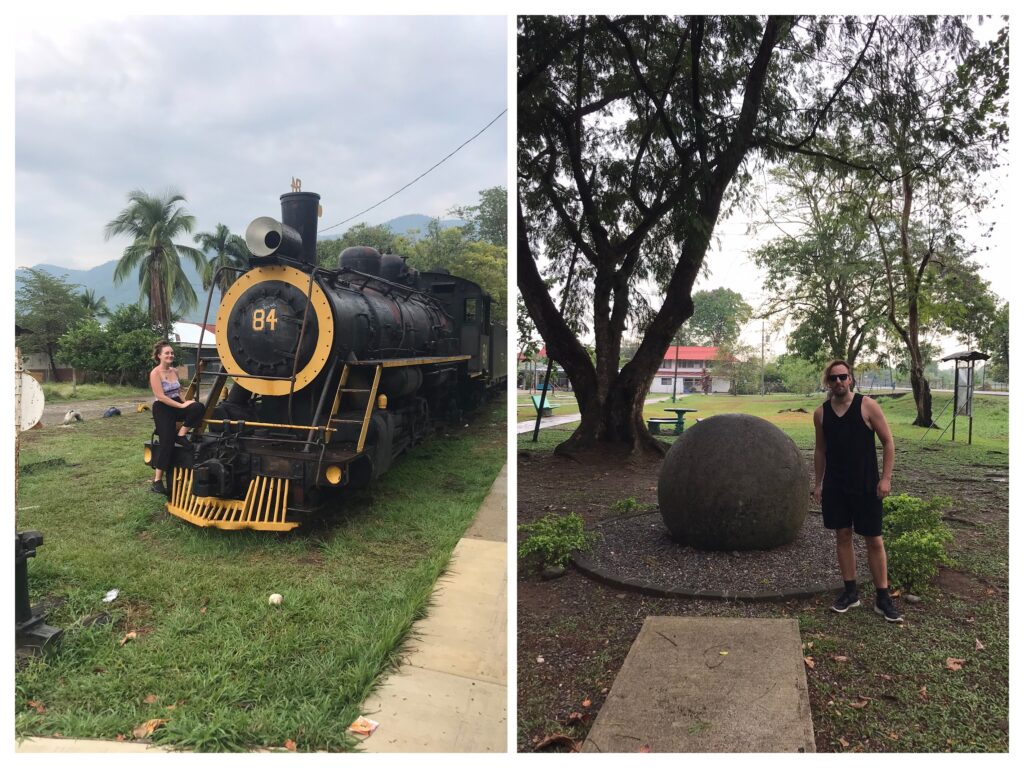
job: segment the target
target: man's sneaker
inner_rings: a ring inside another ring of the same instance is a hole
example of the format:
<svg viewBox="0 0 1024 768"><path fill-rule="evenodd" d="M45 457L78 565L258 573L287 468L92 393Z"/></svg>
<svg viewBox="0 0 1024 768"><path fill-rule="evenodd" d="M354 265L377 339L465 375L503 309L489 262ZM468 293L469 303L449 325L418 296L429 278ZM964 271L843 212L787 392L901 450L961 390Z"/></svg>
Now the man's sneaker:
<svg viewBox="0 0 1024 768"><path fill-rule="evenodd" d="M897 609L890 598L880 600L876 600L874 608L875 612L883 616L888 622L901 623L904 621L903 617Z"/></svg>
<svg viewBox="0 0 1024 768"><path fill-rule="evenodd" d="M165 496L169 495L168 494L167 490L161 481L153 481L150 488L151 492L160 494Z"/></svg>
<svg viewBox="0 0 1024 768"><path fill-rule="evenodd" d="M838 613L844 613L851 608L859 607L861 604L857 593L848 592L844 590L837 598L831 607L832 610Z"/></svg>

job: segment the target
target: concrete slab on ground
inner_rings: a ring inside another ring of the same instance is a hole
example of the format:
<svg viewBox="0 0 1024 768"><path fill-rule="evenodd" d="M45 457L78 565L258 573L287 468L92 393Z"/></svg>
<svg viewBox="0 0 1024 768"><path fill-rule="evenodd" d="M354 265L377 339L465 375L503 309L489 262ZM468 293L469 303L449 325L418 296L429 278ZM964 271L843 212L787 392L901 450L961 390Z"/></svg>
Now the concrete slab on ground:
<svg viewBox="0 0 1024 768"><path fill-rule="evenodd" d="M369 752L505 752L507 739L507 502L507 466L499 474L477 517L455 548L447 573L438 581L427 616L416 623L407 658L399 670L387 678L362 705L363 714L381 724L375 733L363 741L362 748Z"/></svg>
<svg viewBox="0 0 1024 768"><path fill-rule="evenodd" d="M507 464L499 472L487 495L470 526L464 534L464 538L477 539L483 539L493 541L507 541Z"/></svg>
<svg viewBox="0 0 1024 768"><path fill-rule="evenodd" d="M797 620L791 619L714 618L653 616L646 619L584 744L583 752L637 752L646 744L652 752L814 752L815 748L805 671Z"/></svg>

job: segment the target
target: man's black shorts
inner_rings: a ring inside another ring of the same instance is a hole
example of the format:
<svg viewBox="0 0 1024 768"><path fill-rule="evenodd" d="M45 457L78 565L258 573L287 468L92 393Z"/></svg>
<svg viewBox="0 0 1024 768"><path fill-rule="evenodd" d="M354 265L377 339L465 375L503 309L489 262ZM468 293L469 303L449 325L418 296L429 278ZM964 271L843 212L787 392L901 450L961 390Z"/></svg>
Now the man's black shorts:
<svg viewBox="0 0 1024 768"><path fill-rule="evenodd" d="M875 494L851 494L829 489L823 489L821 506L824 526L829 529L838 529L852 527L859 536L881 536L883 511L882 500Z"/></svg>

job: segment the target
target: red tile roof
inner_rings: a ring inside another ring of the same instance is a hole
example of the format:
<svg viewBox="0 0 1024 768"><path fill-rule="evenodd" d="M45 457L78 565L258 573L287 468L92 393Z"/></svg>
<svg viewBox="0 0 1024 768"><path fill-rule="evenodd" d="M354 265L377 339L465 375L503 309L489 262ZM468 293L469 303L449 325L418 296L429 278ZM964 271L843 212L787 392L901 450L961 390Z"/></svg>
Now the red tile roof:
<svg viewBox="0 0 1024 768"><path fill-rule="evenodd" d="M663 357L666 360L690 360L694 361L709 360L715 360L719 352L719 347L677 346L670 346Z"/></svg>

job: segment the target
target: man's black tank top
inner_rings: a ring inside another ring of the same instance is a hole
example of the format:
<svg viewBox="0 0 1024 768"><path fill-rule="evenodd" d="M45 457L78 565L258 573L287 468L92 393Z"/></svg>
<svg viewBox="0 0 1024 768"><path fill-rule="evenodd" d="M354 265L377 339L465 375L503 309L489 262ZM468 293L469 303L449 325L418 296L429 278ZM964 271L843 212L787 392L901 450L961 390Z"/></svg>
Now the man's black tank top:
<svg viewBox="0 0 1024 768"><path fill-rule="evenodd" d="M823 488L847 493L864 494L875 494L879 477L874 431L865 424L861 411L863 396L858 393L842 417L837 416L832 408L830 399L823 403L823 429L826 447L826 463Z"/></svg>

